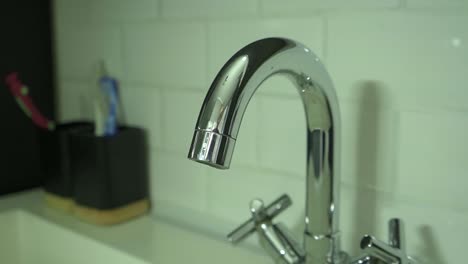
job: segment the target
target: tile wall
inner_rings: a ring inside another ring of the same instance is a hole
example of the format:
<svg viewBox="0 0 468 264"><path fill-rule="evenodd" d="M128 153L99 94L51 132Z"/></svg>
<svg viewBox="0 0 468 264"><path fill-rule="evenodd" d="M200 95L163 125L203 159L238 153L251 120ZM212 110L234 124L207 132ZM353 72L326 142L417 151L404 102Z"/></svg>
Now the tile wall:
<svg viewBox="0 0 468 264"><path fill-rule="evenodd" d="M120 80L126 123L146 128L150 136L152 213L220 237L248 217L248 200L258 196L269 202L286 191L294 199L294 205L279 218L300 233L304 211L305 123L299 98L290 83L280 77L274 77L266 82L251 102L244 119L230 171L219 171L188 161L186 157L199 109L212 79L226 60L240 48L252 41L269 36L281 36L295 39L307 45L323 59L336 85L342 116L342 203L341 222L344 248L356 254L360 237L365 233L372 233L386 240L386 223L392 217L404 218L407 228L408 251L424 263L445 264L464 263L464 250L468 233L468 114L468 1L460 0L188 0L55 0L56 54L60 117L62 121L92 117L89 94L94 87L98 62L104 59L110 72Z"/></svg>

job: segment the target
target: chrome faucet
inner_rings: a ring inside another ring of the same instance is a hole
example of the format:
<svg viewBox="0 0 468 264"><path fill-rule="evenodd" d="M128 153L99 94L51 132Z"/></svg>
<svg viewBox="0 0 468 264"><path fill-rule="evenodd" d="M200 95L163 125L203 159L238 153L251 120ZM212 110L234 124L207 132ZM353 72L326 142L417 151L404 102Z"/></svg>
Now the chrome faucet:
<svg viewBox="0 0 468 264"><path fill-rule="evenodd" d="M286 194L265 208L261 200L252 200L250 208L253 217L228 236L232 242L237 242L256 230L264 245L275 260L285 263L326 263L330 264L353 263L369 263L374 256L367 254L353 262L349 261L347 254L340 250L339 216L340 134L340 117L337 99L331 79L320 60L310 49L295 41L281 38L268 38L251 43L236 53L224 66L214 80L203 103L198 119L188 157L189 159L221 169L229 168L237 136L243 115L251 98L262 83L272 75L279 74L286 76L294 83L298 90L304 106L307 125L307 168L306 191L305 226L302 246L294 240L285 227L280 224L273 224L272 219L292 203ZM368 248L375 248L376 243L371 244ZM400 252L399 248L388 253Z"/></svg>

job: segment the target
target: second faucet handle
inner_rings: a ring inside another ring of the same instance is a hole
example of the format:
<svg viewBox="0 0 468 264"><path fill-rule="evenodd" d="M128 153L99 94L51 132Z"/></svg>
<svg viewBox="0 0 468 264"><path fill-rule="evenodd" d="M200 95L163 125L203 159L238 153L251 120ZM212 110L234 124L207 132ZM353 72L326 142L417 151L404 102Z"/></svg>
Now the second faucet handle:
<svg viewBox="0 0 468 264"><path fill-rule="evenodd" d="M259 199L255 199L250 202L250 209L252 217L228 235L228 239L235 244L257 230L260 244L275 261L275 263L294 264L303 263L305 256L304 250L301 247L292 236L285 226L280 223L276 224L272 223L273 218L282 212L291 205L291 199L285 193L266 207L264 207L263 201Z"/></svg>
<svg viewBox="0 0 468 264"><path fill-rule="evenodd" d="M379 259L385 263L389 263L408 264L410 263L406 252L404 234L403 224L400 219L394 218L389 221L389 240L388 244L378 240L373 237L369 235L365 235L361 241L361 249L363 249L367 252L369 256Z"/></svg>
<svg viewBox="0 0 468 264"><path fill-rule="evenodd" d="M265 208L262 199L255 199L250 202L250 209L252 217L230 233L227 237L230 242L235 243L239 242L255 231L257 224L262 222L266 220L271 220L282 212L289 207L292 203L290 197L286 194L284 194L271 203Z"/></svg>

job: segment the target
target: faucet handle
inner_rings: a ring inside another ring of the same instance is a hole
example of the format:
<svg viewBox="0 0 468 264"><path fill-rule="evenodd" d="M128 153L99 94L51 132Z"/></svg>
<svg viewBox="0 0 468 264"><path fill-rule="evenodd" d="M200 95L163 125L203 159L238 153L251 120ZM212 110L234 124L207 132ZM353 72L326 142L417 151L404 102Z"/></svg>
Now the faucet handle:
<svg viewBox="0 0 468 264"><path fill-rule="evenodd" d="M389 245L394 248L398 248L404 252L406 251L405 236L404 226L402 220L397 218L394 218L389 221L388 232L389 230Z"/></svg>
<svg viewBox="0 0 468 264"><path fill-rule="evenodd" d="M388 244L377 239L369 235L365 235L361 241L360 247L370 256L379 259L385 263L400 264L407 264L411 263L406 253L405 243L404 238L404 230L402 220L395 218L389 221L389 242Z"/></svg>
<svg viewBox="0 0 468 264"><path fill-rule="evenodd" d="M284 194L266 207L261 199L255 199L250 202L250 209L252 217L228 235L229 242L237 243L252 233L256 231L258 232L260 244L275 261L275 263L294 264L303 263L305 256L305 252L295 240L287 229L283 224L273 224L272 219L290 206L292 202L288 195Z"/></svg>
<svg viewBox="0 0 468 264"><path fill-rule="evenodd" d="M227 236L228 240L233 243L238 243L256 230L256 226L260 223L265 221L269 221L278 215L282 212L292 204L291 200L287 194L284 194L281 196L266 207L261 199L255 199L250 202L250 209L252 217L237 228L233 231Z"/></svg>

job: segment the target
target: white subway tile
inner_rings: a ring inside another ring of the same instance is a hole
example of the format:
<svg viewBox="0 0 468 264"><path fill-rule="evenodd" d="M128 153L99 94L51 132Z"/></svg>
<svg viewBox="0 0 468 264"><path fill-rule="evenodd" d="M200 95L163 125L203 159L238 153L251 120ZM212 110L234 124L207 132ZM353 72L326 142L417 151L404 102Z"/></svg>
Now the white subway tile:
<svg viewBox="0 0 468 264"><path fill-rule="evenodd" d="M437 8L437 10L448 8L448 9L457 8L467 8L468 6L468 2L465 0L406 0L406 6L410 8Z"/></svg>
<svg viewBox="0 0 468 264"><path fill-rule="evenodd" d="M217 73L232 55L246 45L257 40L268 37L284 37L293 39L302 43L310 48L320 57L322 57L322 40L322 29L323 23L320 18L310 18L306 19L280 19L250 20L218 22L209 23L209 41L208 45L209 49L209 79L213 80ZM295 94L296 93L289 81L285 81L285 79L275 78L275 81L270 81L262 85L260 90L263 93Z"/></svg>
<svg viewBox="0 0 468 264"><path fill-rule="evenodd" d="M392 182L397 170L395 166L397 158L397 139L398 125L396 112L381 105L383 98L378 89L370 87L360 90L361 96L365 102L361 103L354 103L341 100L340 108L341 116L341 181L349 185L380 190L386 190Z"/></svg>
<svg viewBox="0 0 468 264"><path fill-rule="evenodd" d="M53 0L54 14L54 20L55 26L59 27L65 24L75 23L86 22L91 18L90 13L91 8L92 4L92 0L83 0L79 1L71 0Z"/></svg>
<svg viewBox="0 0 468 264"><path fill-rule="evenodd" d="M150 147L160 147L162 140L161 140L163 131L162 116L163 115L162 96L160 90L153 87L141 87L125 83L122 86L121 92L123 107L123 116L126 120L123 120L126 124L143 128L146 130L149 140Z"/></svg>
<svg viewBox="0 0 468 264"><path fill-rule="evenodd" d="M130 21L138 20L151 19L157 17L158 13L158 0L99 0L93 2L93 9L92 11L95 17L103 19L116 19L125 21L126 20L132 20Z"/></svg>
<svg viewBox="0 0 468 264"><path fill-rule="evenodd" d="M311 0L292 0L288 1L274 0L261 0L262 12L268 15L289 15L308 14L311 12L326 9L357 9L394 8L399 6L400 2L399 0L385 0L381 1L367 0Z"/></svg>
<svg viewBox="0 0 468 264"><path fill-rule="evenodd" d="M207 193L206 168L202 165L188 160L185 155L177 155L171 154L161 151L151 151L150 176L151 194L152 202L157 205L158 201L169 202L188 209L201 212L206 210Z"/></svg>
<svg viewBox="0 0 468 264"><path fill-rule="evenodd" d="M119 28L114 26L93 26L70 25L61 27L56 34L58 68L61 75L61 77L76 78L87 80L91 83L97 78L99 62L104 61L110 74L120 78L123 72L122 68L121 47L121 36Z"/></svg>
<svg viewBox="0 0 468 264"><path fill-rule="evenodd" d="M259 124L260 110L259 101L259 97L253 97L246 109L237 138L236 139L236 144L232 160L231 166L244 165L254 166L258 166L258 132L260 129Z"/></svg>
<svg viewBox="0 0 468 264"><path fill-rule="evenodd" d="M176 86L193 87L207 87L206 78L206 36L204 27L199 24L189 23L185 24L181 23L173 24L156 23L152 24L135 24L125 27L125 57L126 69L129 80L134 81Z"/></svg>
<svg viewBox="0 0 468 264"><path fill-rule="evenodd" d="M233 223L233 228L244 221L251 217L249 209L249 204L252 199L258 198L263 200L266 206L284 193L289 194L294 204L278 217L277 221L283 221L297 233L298 230L302 231L304 215L305 187L305 177L302 179L293 179L272 173L232 166L229 170L222 170L210 169L208 173L208 204L209 212L229 222Z"/></svg>
<svg viewBox="0 0 468 264"><path fill-rule="evenodd" d="M97 20L124 21L129 21L142 20L153 19L158 16L158 0L93 0L91 5L91 9L90 11L91 17Z"/></svg>
<svg viewBox="0 0 468 264"><path fill-rule="evenodd" d="M215 0L162 0L161 7L162 5L162 16L166 18L176 18L180 19L195 18L215 18L238 17L254 16L257 13L258 5L257 1L253 0L223 1Z"/></svg>
<svg viewBox="0 0 468 264"><path fill-rule="evenodd" d="M92 97L89 96L91 85L84 83L80 83L68 81L59 81L58 86L57 96L58 108L58 122L64 122L73 121L86 119L89 120L93 118L92 103Z"/></svg>
<svg viewBox="0 0 468 264"><path fill-rule="evenodd" d="M112 22L113 21L132 21L152 19L156 18L158 15L158 0L82 0L78 1L72 0L58 0L54 2L56 23L59 27L62 23L67 24L85 24L89 25L106 21Z"/></svg>
<svg viewBox="0 0 468 264"><path fill-rule="evenodd" d="M341 98L356 99L356 87L363 81L377 82L386 92L387 100L389 105L408 109L421 108L432 108L446 107L467 109L466 99L468 95L465 85L468 81L467 69L468 53L468 46L465 42L468 38L468 31L464 25L468 24L468 16L433 15L415 14L379 13L381 14L362 14L335 16L330 18L328 31L329 41L327 64L334 80L339 94Z"/></svg>
<svg viewBox="0 0 468 264"><path fill-rule="evenodd" d="M463 208L468 209L468 204L465 199L468 182L466 175L468 168L468 142L465 137L468 130L468 116L464 113L430 113L402 112L400 119L398 165L398 176L395 180L395 192L405 196L447 206L453 208Z"/></svg>
<svg viewBox="0 0 468 264"><path fill-rule="evenodd" d="M286 100L279 97L262 96L260 106L261 109L259 122L260 126L258 141L259 141L260 163L262 167L268 168L291 173L304 177L306 170L306 149L307 145L306 134L306 124L304 110L298 94L295 99Z"/></svg>
<svg viewBox="0 0 468 264"><path fill-rule="evenodd" d="M162 144L163 148L168 150L186 155L189 149L194 131L195 126L205 93L201 92L173 90L163 90L163 103L162 101L164 117L163 118L163 140Z"/></svg>

